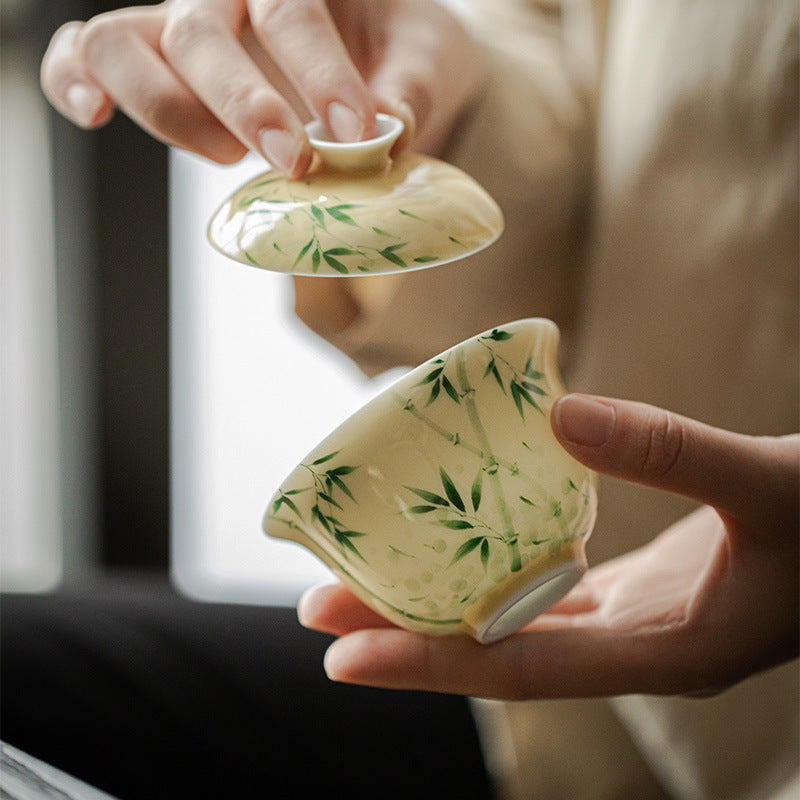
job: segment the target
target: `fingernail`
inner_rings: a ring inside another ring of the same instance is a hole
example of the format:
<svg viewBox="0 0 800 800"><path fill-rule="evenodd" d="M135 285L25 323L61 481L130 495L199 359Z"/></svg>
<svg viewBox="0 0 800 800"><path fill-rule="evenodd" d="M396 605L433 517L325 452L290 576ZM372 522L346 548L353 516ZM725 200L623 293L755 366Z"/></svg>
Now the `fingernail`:
<svg viewBox="0 0 800 800"><path fill-rule="evenodd" d="M341 142L357 142L361 140L364 132L364 123L353 110L341 103L334 101L328 105L328 125L335 138Z"/></svg>
<svg viewBox="0 0 800 800"><path fill-rule="evenodd" d="M613 407L592 398L580 395L565 395L554 405L554 419L556 427L564 439L578 445L595 447L603 445L610 440L615 424L615 411Z"/></svg>
<svg viewBox="0 0 800 800"><path fill-rule="evenodd" d="M326 582L309 587L302 595L297 604L297 613L299 622L307 627L316 617L318 611L323 604L327 589L331 586L330 582Z"/></svg>
<svg viewBox="0 0 800 800"><path fill-rule="evenodd" d="M330 645L323 658L323 667L329 679L336 681L340 681L346 678L348 671L353 659L360 649L360 638L358 634L352 634L338 639Z"/></svg>
<svg viewBox="0 0 800 800"><path fill-rule="evenodd" d="M302 142L297 138L287 131L280 129L262 129L258 135L258 141L264 156L276 170L287 176L291 175L295 167L302 148Z"/></svg>
<svg viewBox="0 0 800 800"><path fill-rule="evenodd" d="M86 84L77 82L72 84L67 90L65 97L68 104L75 113L80 123L87 125L91 123L100 107L103 101L103 95L96 89Z"/></svg>

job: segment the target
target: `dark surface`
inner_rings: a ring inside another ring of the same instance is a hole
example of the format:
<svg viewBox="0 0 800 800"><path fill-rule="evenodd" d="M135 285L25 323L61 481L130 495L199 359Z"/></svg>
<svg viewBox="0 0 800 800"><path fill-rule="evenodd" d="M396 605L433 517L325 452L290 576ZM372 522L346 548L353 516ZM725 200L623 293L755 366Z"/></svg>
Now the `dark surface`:
<svg viewBox="0 0 800 800"><path fill-rule="evenodd" d="M2 643L2 740L123 800L170 798L383 798L488 798L490 794L477 736L467 702L461 697L347 687L329 682L322 669L322 656L331 639L299 627L294 609L201 604L178 597L162 580L127 578L93 582L48 596L4 596L0 608Z"/></svg>

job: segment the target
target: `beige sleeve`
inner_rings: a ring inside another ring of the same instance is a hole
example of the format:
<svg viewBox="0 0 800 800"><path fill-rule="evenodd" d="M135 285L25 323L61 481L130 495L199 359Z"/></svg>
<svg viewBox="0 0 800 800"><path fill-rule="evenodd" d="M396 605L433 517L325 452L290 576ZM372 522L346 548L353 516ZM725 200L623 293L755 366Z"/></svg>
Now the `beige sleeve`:
<svg viewBox="0 0 800 800"><path fill-rule="evenodd" d="M480 1L471 3L465 22L485 49L488 73L483 91L458 126L444 156L477 179L500 204L507 226L499 241L485 251L451 265L401 275L298 280L296 312L304 322L350 356L370 375L396 365L412 366L475 333L517 318L545 315L559 323L568 345L570 314L580 282L580 262L585 241L586 213L590 190L593 130L592 53L594 47L591 6L587 3L570 3L571 13L565 14L557 3Z"/></svg>

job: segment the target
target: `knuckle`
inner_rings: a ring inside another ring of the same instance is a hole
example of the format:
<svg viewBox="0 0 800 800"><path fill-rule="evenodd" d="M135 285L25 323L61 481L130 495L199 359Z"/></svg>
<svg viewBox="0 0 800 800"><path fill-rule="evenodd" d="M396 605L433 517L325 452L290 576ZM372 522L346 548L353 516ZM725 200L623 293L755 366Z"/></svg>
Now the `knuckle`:
<svg viewBox="0 0 800 800"><path fill-rule="evenodd" d="M91 18L82 28L80 34L80 48L87 64L91 67L106 56L107 54L116 50L118 44L127 34L124 27L120 25L113 12L108 12Z"/></svg>
<svg viewBox="0 0 800 800"><path fill-rule="evenodd" d="M665 412L657 417L656 423L649 428L644 446L640 467L640 474L646 479L662 479L668 476L678 467L683 457L686 445L686 433L684 427L671 412Z"/></svg>
<svg viewBox="0 0 800 800"><path fill-rule="evenodd" d="M189 52L210 35L220 32L223 26L218 17L209 10L205 10L201 7L187 9L174 11L167 17L161 33L159 44L162 51L167 57L179 57Z"/></svg>
<svg viewBox="0 0 800 800"><path fill-rule="evenodd" d="M280 30L282 26L301 16L306 22L317 23L323 21L325 16L325 11L321 3L304 0L262 0L253 4L250 13L251 21L254 26L266 34Z"/></svg>

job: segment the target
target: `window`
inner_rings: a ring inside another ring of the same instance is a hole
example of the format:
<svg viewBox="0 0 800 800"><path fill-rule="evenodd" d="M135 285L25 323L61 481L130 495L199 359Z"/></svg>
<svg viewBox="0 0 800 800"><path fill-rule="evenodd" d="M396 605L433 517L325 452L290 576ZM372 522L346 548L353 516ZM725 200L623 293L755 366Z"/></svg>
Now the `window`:
<svg viewBox="0 0 800 800"><path fill-rule="evenodd" d="M0 82L0 175L0 217L3 223L0 232L0 586L7 591L33 591L49 589L60 580L62 565L62 533L60 520L58 386L55 278L51 205L50 152L44 103L36 78L36 53L29 40L21 37L4 41L0 54L3 78Z"/></svg>
<svg viewBox="0 0 800 800"><path fill-rule="evenodd" d="M271 495L294 466L342 420L396 377L396 373L368 381L347 358L306 329L291 313L291 278L233 262L215 252L204 238L207 221L228 194L264 168L264 161L253 155L234 167L221 168L176 150L171 155L171 289L172 573L176 584L189 595L206 600L293 604L305 587L331 576L327 568L298 545L270 540L261 532L260 521Z"/></svg>

